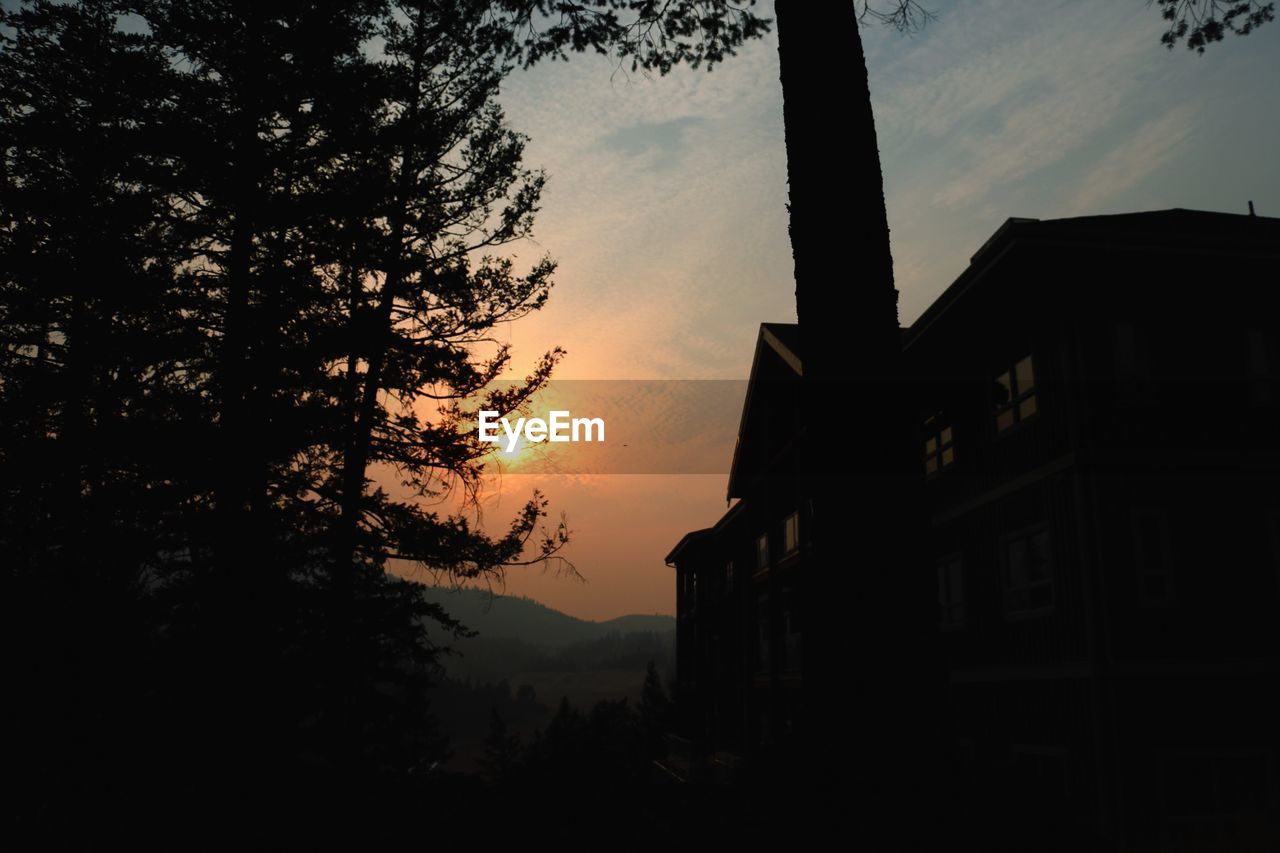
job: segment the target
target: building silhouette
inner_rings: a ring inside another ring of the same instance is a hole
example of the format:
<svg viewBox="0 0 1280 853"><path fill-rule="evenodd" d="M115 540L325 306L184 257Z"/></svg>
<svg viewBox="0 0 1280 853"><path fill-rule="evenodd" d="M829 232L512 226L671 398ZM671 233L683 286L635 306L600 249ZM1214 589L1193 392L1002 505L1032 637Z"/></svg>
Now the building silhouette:
<svg viewBox="0 0 1280 853"><path fill-rule="evenodd" d="M1179 210L1041 221L1011 218L975 253L967 269L904 333L904 353L916 403L928 527L926 572L936 578L939 645L948 682L943 719L952 764L980 798L1005 797L1009 813L1034 811L1045 834L1070 825L1106 850L1280 850L1280 323L1280 219ZM679 724L692 756L721 771L772 762L799 746L805 644L840 642L840 625L806 625L799 604L802 584L823 584L821 569L806 565L806 498L795 482L801 365L795 325L763 324L760 331L727 493L736 502L714 527L686 534L666 558L677 572Z"/></svg>
<svg viewBox="0 0 1280 853"><path fill-rule="evenodd" d="M794 739L800 708L802 649L799 599L804 557L802 542L807 501L791 474L796 448L792 441L799 429L800 361L796 354L797 328L794 324L763 324L759 333L728 484L728 498L737 502L712 528L688 533L665 559L677 569L677 704L685 730L714 755L713 760L730 771L746 757L787 747Z"/></svg>

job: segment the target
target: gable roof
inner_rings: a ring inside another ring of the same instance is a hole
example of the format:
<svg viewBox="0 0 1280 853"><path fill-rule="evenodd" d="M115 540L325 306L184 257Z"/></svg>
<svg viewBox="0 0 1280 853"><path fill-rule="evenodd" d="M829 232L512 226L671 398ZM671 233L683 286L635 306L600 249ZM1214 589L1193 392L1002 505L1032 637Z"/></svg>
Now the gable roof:
<svg viewBox="0 0 1280 853"><path fill-rule="evenodd" d="M686 533L665 557L664 561L667 566L672 566L681 554L696 544L710 538L713 532L713 528L706 528Z"/></svg>
<svg viewBox="0 0 1280 853"><path fill-rule="evenodd" d="M802 364L799 354L799 326L795 323L761 323L757 351L757 357L760 344L767 344L798 375L802 375ZM753 373L755 368L753 359Z"/></svg>
<svg viewBox="0 0 1280 853"><path fill-rule="evenodd" d="M779 365L783 374L796 381L802 376L803 368L799 353L799 326L794 323L762 323L758 335L731 464L727 492L728 499L742 496L742 488L746 478L745 468L748 446L754 437L751 428L753 415L762 403L763 374L770 369L777 373Z"/></svg>

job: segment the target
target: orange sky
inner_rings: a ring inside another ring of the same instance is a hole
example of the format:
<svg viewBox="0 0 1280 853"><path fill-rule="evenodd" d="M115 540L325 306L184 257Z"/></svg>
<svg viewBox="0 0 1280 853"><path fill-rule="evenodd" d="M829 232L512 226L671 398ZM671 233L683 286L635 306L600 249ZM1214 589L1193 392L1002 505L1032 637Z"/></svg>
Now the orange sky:
<svg viewBox="0 0 1280 853"><path fill-rule="evenodd" d="M579 618L602 620L629 614L670 614L674 612L675 581L663 558L688 530L709 526L725 511L727 479L746 382L723 380L554 380L531 401L525 415L548 420L550 410L568 410L573 417L600 417L605 423L604 442L518 444L513 454L505 453L506 435L501 429L478 507L463 507L456 493L431 509L442 514L464 513L471 524L500 536L536 489L550 500L545 525L553 531L563 515L571 534L563 553L581 580L555 563L510 568L505 577L505 592L531 597ZM399 563L394 572L432 582L421 568ZM379 476L381 486L393 494L405 494L393 475ZM510 415L509 426L515 430L516 414Z"/></svg>
<svg viewBox="0 0 1280 853"><path fill-rule="evenodd" d="M710 526L725 512L726 476L705 474L609 474L601 475L507 475L489 491L481 509L487 529L501 531L536 488L550 499L548 522L553 528L564 511L571 536L564 553L584 580L558 575L555 566L518 567L506 571L506 593L528 596L582 619L602 620L628 614L673 614L675 599L674 571L664 565L663 559L686 529ZM411 567L399 566L396 571L411 577L426 578Z"/></svg>

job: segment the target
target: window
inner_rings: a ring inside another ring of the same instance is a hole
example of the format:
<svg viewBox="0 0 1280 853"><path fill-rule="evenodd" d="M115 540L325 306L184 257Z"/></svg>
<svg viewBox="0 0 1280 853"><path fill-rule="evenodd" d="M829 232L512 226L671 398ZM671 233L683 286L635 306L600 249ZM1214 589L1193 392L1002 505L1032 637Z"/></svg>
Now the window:
<svg viewBox="0 0 1280 853"><path fill-rule="evenodd" d="M1259 330L1250 330L1248 333L1250 390L1253 401L1260 405L1270 405L1277 402L1277 382L1280 371L1280 357L1274 340Z"/></svg>
<svg viewBox="0 0 1280 853"><path fill-rule="evenodd" d="M734 583L734 565L731 560L726 562L725 567L725 589L726 593L730 593L733 591Z"/></svg>
<svg viewBox="0 0 1280 853"><path fill-rule="evenodd" d="M785 587L782 592L783 612L784 650L785 654L784 669L797 672L801 667L801 625L800 604L798 590L793 587Z"/></svg>
<svg viewBox="0 0 1280 853"><path fill-rule="evenodd" d="M1003 544L1004 580L1004 596L1005 612L1009 615L1033 613L1050 609L1053 604L1053 583L1048 530L1046 526L1040 525L1006 537Z"/></svg>
<svg viewBox="0 0 1280 853"><path fill-rule="evenodd" d="M769 562L769 555L768 538L767 534L761 534L756 541L756 570L760 571L768 568Z"/></svg>
<svg viewBox="0 0 1280 853"><path fill-rule="evenodd" d="M926 475L934 475L954 463L953 435L951 426L943 422L941 412L925 420L924 460Z"/></svg>
<svg viewBox="0 0 1280 853"><path fill-rule="evenodd" d="M1136 563L1139 601L1144 605L1155 606L1167 604L1172 601L1173 591L1169 526L1167 516L1161 509L1146 508L1134 511L1135 559Z"/></svg>
<svg viewBox="0 0 1280 853"><path fill-rule="evenodd" d="M954 628L963 626L966 618L963 577L963 562L958 554L937 563L938 587L940 610L940 623L943 628Z"/></svg>
<svg viewBox="0 0 1280 853"><path fill-rule="evenodd" d="M1033 416L1037 410L1034 373L1031 356L1027 356L1015 362L1012 367L999 375L996 380L996 408L995 412L997 431L1002 432Z"/></svg>
<svg viewBox="0 0 1280 853"><path fill-rule="evenodd" d="M783 554L786 555L799 551L798 511L787 516L783 523L782 532L783 550Z"/></svg>

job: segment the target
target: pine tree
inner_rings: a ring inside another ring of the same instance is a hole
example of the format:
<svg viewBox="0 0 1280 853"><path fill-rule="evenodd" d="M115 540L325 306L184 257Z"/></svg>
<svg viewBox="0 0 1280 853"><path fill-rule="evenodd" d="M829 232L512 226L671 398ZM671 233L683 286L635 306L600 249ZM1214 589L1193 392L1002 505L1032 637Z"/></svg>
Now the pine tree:
<svg viewBox="0 0 1280 853"><path fill-rule="evenodd" d="M542 306L554 265L543 259L522 275L508 258L478 257L529 234L542 177L520 166L523 139L506 128L493 100L507 66L468 6L418 4L413 18L388 3L292 4L286 9L214 1L42 4L4 13L2 30L0 295L3 524L12 651L23 647L24 723L35 724L34 761L53 760L62 732L74 730L97 749L147 720L138 740L186 742L207 760L233 766L236 754L405 767L439 751L425 719L425 697L438 646L461 627L382 569L391 555L418 560L455 578L478 577L522 561L546 511L537 494L499 537L486 536L465 519L423 512L415 499L458 482L475 490L486 449L468 432L464 402L507 364L508 351L482 352L488 329ZM510 411L549 376L554 351L524 385L489 394L478 404ZM411 497L394 500L366 476L369 463L399 470ZM533 541L535 560L564 545L564 528ZM444 396L444 415L428 423L423 398ZM84 718L80 694L109 698ZM366 49L375 37L386 44L377 57ZM164 707L158 719L136 703Z"/></svg>
<svg viewBox="0 0 1280 853"><path fill-rule="evenodd" d="M480 761L482 771L490 780L499 782L509 779L519 763L521 756L521 740L518 734L509 732L507 724L494 705L491 711L490 731L484 742L484 753Z"/></svg>
<svg viewBox="0 0 1280 853"><path fill-rule="evenodd" d="M414 560L452 579L482 578L555 555L568 538L564 526L543 530L547 501L536 493L496 536L477 529L466 516L427 512L421 501L453 488L476 494L487 450L471 429L476 408L515 411L549 378L561 352L546 352L523 383L491 389L513 355L491 339L493 327L543 306L555 265L546 257L518 268L508 248L529 235L544 178L521 164L525 139L507 128L494 96L514 67L585 49L611 50L663 72L679 62L713 65L761 30L758 19L730 8L682 1L663 9L671 28L638 26L596 1L584 17L572 3L354 0L267 5L227 0L81 0L0 10L0 430L0 545L5 553L6 654L17 658L13 728L25 731L31 778L57 779L124 764L172 774L295 765L404 771L442 754L425 706L440 647L464 629L384 569L389 558Z"/></svg>
<svg viewBox="0 0 1280 853"><path fill-rule="evenodd" d="M650 660L643 683L638 711L647 757L654 759L662 758L666 753L666 737L671 721L671 704L662 683L654 661Z"/></svg>

